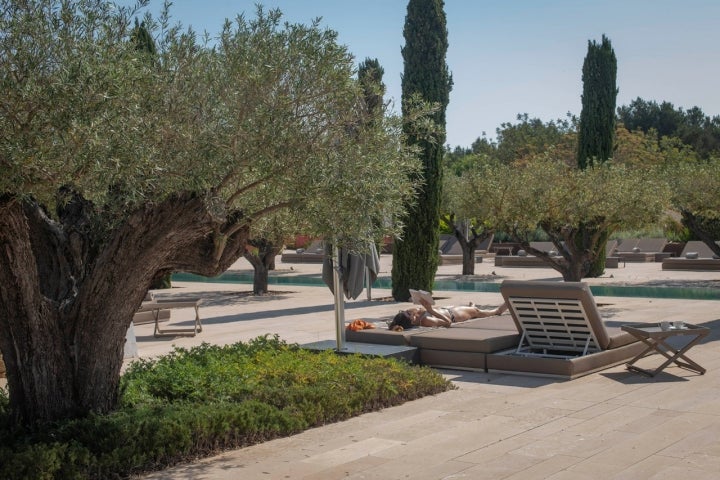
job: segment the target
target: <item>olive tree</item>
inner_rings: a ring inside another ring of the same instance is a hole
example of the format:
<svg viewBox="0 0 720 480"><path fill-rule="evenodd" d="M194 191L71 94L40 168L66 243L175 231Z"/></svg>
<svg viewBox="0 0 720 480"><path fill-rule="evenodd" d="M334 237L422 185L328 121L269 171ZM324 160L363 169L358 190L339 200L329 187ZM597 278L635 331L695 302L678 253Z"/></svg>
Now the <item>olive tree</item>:
<svg viewBox="0 0 720 480"><path fill-rule="evenodd" d="M288 210L281 210L257 220L252 224L243 257L253 266L253 294L264 294L268 292L269 278L269 271L275 268L275 257L281 253L287 239L302 223Z"/></svg>
<svg viewBox="0 0 720 480"><path fill-rule="evenodd" d="M350 135L346 126L356 124L361 91L353 74L353 60L333 31L305 25L281 23L281 12L259 10L252 20L241 16L225 24L213 46L202 43L192 31L168 28L158 35L155 22L146 15L145 26L157 39L156 62L140 61L131 37L130 11L101 0L0 0L0 82L3 100L0 104L0 350L6 364L11 408L19 421L32 422L112 410L116 405L125 334L152 280L173 270L212 276L222 272L243 254L252 224L269 215L291 208L302 211L317 233L375 238L375 228L398 216L416 186L409 180L418 174L418 161L406 147L398 123L366 124Z"/></svg>
<svg viewBox="0 0 720 480"><path fill-rule="evenodd" d="M493 202L496 192L488 191L499 186L492 181L492 168L499 163L485 157L473 155L473 159L468 162L469 168L465 169L460 175L445 175L443 181L443 189L442 206L444 213L441 217L444 222L452 228L453 234L457 240L462 252L462 275L475 275L475 252L482 242L495 233L493 214Z"/></svg>
<svg viewBox="0 0 720 480"><path fill-rule="evenodd" d="M716 255L720 256L720 247L717 243L720 218L720 159L712 158L706 161L679 162L668 169L667 177L672 189L672 205L680 214L682 223L699 239L703 241Z"/></svg>
<svg viewBox="0 0 720 480"><path fill-rule="evenodd" d="M527 251L541 258L561 274L566 281L579 281L587 275L593 263L605 249L603 232L613 232L619 229L641 226L656 220L668 203L669 190L662 176L652 169L633 169L608 162L592 166L582 170L546 156L540 156L522 167L501 164L464 174L462 183L456 194L468 205L478 204L483 205L481 214L495 223L497 229L506 232ZM530 246L530 242L539 227L548 234L560 256L553 257Z"/></svg>

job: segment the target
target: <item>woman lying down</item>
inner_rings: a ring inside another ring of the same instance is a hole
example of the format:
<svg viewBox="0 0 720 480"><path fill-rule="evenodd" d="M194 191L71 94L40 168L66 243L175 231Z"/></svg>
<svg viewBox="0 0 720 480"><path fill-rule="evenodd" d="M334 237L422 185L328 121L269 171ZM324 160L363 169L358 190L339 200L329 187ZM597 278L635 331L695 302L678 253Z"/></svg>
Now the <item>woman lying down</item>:
<svg viewBox="0 0 720 480"><path fill-rule="evenodd" d="M488 317L503 314L508 308L505 303L494 309L490 310L481 310L472 303L468 306L457 306L435 307L426 299L421 298L419 301L422 306L410 308L399 312L388 325L389 330L401 331L405 329L417 326L434 327L449 327L454 323L464 322L471 319Z"/></svg>

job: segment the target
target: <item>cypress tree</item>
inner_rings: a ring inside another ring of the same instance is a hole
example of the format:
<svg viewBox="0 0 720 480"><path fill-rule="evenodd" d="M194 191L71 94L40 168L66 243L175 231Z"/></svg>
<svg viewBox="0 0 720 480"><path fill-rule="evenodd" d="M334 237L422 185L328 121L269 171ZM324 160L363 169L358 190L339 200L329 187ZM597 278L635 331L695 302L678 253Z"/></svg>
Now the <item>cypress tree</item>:
<svg viewBox="0 0 720 480"><path fill-rule="evenodd" d="M448 104L452 81L446 62L448 44L444 0L409 0L404 28L405 45L402 49L404 68L402 79L402 100L403 116L408 117L411 97L418 94L424 101L436 103L439 107L433 119L438 128L430 137L415 135L412 126L405 122L405 131L408 143L418 146L423 164L422 183L417 192L416 202L408 206L403 237L396 240L393 250L392 294L397 301L409 300L409 288L431 290L439 259L439 223L442 176L442 159L445 140L445 111Z"/></svg>
<svg viewBox="0 0 720 480"><path fill-rule="evenodd" d="M383 98L386 88L383 80L384 70L377 59L366 58L365 61L361 62L358 69L358 78L363 90L364 100L367 115L369 119L375 119L378 115L382 115L382 108Z"/></svg>
<svg viewBox="0 0 720 480"><path fill-rule="evenodd" d="M588 42L588 51L583 64L582 77L583 82L582 105L578 133L578 148L577 161L579 169L584 169L596 162L604 162L612 157L615 139L616 107L616 99L618 91L616 84L617 68L617 60L609 39L604 34L599 45L594 40ZM590 269L587 277L597 277L603 274L605 268L606 244L610 232L602 232L599 238L598 255ZM585 234L592 234L595 229L593 225L582 225Z"/></svg>
<svg viewBox="0 0 720 480"><path fill-rule="evenodd" d="M136 17L135 22L135 26L131 35L132 40L136 45L136 49L147 53L153 57L156 55L157 51L154 40L146 27L144 22L140 23Z"/></svg>
<svg viewBox="0 0 720 480"><path fill-rule="evenodd" d="M588 166L592 166L594 161L603 162L612 157L615 138L615 119L616 99L618 91L616 85L617 63L615 54L609 39L603 34L601 43L597 44L594 40L588 42L588 51L583 64L582 77L583 82L582 107L579 124L578 139L578 151L577 160L579 168L584 169Z"/></svg>

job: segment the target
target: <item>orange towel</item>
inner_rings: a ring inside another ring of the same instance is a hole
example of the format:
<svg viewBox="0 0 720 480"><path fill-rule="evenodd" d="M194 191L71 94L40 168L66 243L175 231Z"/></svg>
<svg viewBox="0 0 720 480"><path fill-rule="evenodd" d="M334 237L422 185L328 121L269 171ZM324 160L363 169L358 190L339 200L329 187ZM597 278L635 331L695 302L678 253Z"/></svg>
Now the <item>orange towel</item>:
<svg viewBox="0 0 720 480"><path fill-rule="evenodd" d="M374 329L375 327L374 325L361 319L356 319L358 320L354 320L349 324L348 324L346 328L353 331L358 331L366 329Z"/></svg>

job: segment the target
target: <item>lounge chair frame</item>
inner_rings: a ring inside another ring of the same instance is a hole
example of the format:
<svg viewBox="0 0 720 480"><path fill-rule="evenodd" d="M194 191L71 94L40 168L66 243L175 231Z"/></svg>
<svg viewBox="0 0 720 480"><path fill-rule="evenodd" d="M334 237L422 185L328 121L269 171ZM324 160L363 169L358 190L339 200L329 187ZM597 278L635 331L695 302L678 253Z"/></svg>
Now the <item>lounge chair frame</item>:
<svg viewBox="0 0 720 480"><path fill-rule="evenodd" d="M522 335L515 353L520 355L564 358L570 358L594 352L600 351L599 343L590 324L585 310L580 300L518 297L509 297L509 304L515 313L515 317L520 324ZM574 352L570 354L564 352Z"/></svg>

